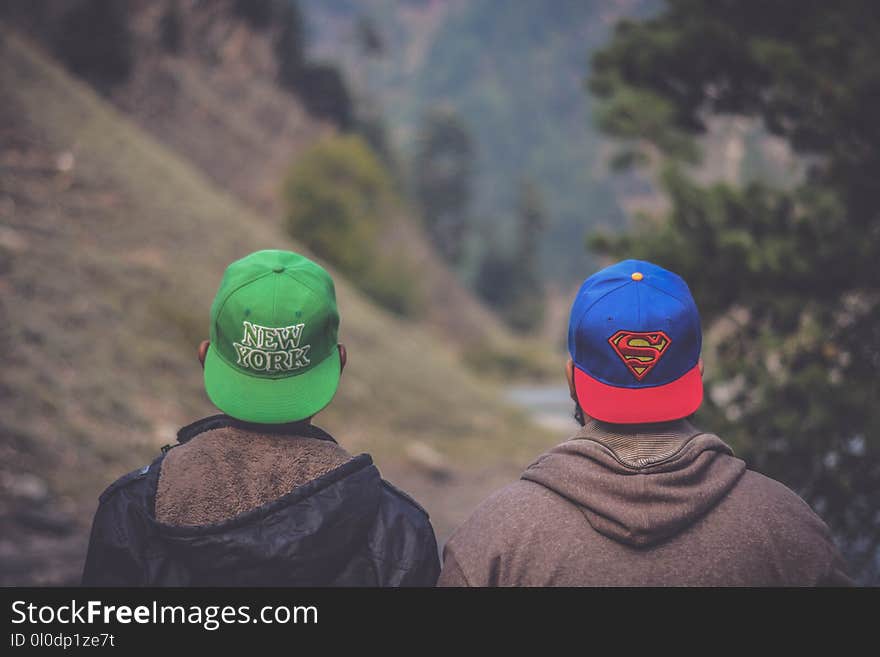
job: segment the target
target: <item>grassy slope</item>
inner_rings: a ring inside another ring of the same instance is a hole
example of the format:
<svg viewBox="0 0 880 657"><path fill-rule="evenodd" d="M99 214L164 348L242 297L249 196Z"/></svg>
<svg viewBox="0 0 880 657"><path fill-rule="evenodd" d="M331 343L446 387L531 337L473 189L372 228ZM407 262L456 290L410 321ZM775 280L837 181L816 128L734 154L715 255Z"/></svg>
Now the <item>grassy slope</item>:
<svg viewBox="0 0 880 657"><path fill-rule="evenodd" d="M96 494L112 479L152 458L182 424L214 411L204 396L194 348L207 331L208 309L225 264L258 248L299 248L274 227L262 221L76 81L16 37L0 31L0 126L0 303L8 362L0 374L0 467L3 573L3 582L75 582ZM342 338L349 348L350 361L337 399L318 421L352 451L370 451L386 477L403 485L428 507L441 539L491 489L512 476L554 438L527 424L523 416L500 403L495 390L466 373L453 353L421 330L377 310L337 276ZM430 474L414 442L435 449L452 472L444 479ZM76 155L71 173L55 171L55 157L66 150Z"/></svg>
<svg viewBox="0 0 880 657"><path fill-rule="evenodd" d="M307 115L299 100L278 86L271 34L254 29L235 16L230 3L203 3L193 0L180 3L185 49L174 57L160 47L156 21L169 1L147 3L133 11L131 22L135 31L135 67L128 82L113 90L111 101L159 142L191 162L212 181L257 211L257 218L272 224L280 223L284 213L279 191L293 156L300 153L322 135L335 133L333 127ZM420 315L425 327L449 345L454 345L477 371L496 370L534 377L556 374L556 356L542 343L513 335L487 310L437 256L412 209L405 203L394 212L380 241L386 253L400 252L419 267L419 286L431 300ZM492 344L491 354L482 349L482 360L474 359L474 345Z"/></svg>

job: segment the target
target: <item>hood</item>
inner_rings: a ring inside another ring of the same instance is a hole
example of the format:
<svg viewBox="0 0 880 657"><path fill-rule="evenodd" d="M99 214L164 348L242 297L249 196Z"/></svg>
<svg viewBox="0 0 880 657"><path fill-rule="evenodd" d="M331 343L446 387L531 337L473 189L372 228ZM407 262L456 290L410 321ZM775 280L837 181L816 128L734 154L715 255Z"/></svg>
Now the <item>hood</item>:
<svg viewBox="0 0 880 657"><path fill-rule="evenodd" d="M540 484L578 506L594 530L618 542L637 547L649 546L665 540L686 529L719 502L745 472L745 462L733 457L731 448L715 435L701 432L685 420L659 425L609 425L592 420L576 436L544 454L523 473L522 478Z"/></svg>
<svg viewBox="0 0 880 657"><path fill-rule="evenodd" d="M155 519L158 536L187 568L194 584L210 585L214 582L282 586L293 582L318 584L332 580L363 544L378 511L382 494L382 480L369 455L350 456L319 428L299 426L293 434L256 432L224 423L197 434L165 455L156 488Z"/></svg>

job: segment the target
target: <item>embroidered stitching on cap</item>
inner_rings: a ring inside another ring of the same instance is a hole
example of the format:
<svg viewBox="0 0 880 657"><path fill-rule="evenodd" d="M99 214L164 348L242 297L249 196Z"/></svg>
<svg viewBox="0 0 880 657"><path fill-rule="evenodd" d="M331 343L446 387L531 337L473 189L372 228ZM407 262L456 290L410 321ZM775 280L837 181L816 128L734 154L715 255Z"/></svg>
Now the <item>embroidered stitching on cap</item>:
<svg viewBox="0 0 880 657"><path fill-rule="evenodd" d="M610 345L636 379L640 382L651 371L671 344L671 340L664 331L638 332L623 330L619 330L607 340Z"/></svg>
<svg viewBox="0 0 880 657"><path fill-rule="evenodd" d="M245 320L243 324L243 337L241 342L232 342L237 354L237 365L261 372L279 372L296 370L310 365L309 355L310 345L300 346L304 324L300 324L277 328L258 325Z"/></svg>

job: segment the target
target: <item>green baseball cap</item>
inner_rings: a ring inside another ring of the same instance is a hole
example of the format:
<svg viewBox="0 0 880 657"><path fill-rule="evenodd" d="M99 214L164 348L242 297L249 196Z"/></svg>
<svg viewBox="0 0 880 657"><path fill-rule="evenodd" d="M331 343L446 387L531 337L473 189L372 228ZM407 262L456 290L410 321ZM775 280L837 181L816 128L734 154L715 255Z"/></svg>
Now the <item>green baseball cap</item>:
<svg viewBox="0 0 880 657"><path fill-rule="evenodd" d="M298 421L314 415L329 403L337 390L340 377L340 360L337 345L339 319L333 281L323 268L299 254L280 250L261 250L232 263L226 270L211 309L210 345L205 359L204 376L206 391L212 402L227 415L246 421L258 423L282 423Z"/></svg>

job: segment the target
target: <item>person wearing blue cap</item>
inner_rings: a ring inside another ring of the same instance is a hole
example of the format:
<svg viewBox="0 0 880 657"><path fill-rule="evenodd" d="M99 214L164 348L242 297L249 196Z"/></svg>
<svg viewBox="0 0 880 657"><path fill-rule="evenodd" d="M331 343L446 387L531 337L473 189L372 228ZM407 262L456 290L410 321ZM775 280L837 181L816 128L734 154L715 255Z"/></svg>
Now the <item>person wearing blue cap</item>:
<svg viewBox="0 0 880 657"><path fill-rule="evenodd" d="M748 469L720 437L697 429L690 421L703 400L700 315L687 285L679 276L647 261L625 260L594 274L584 282L573 303L569 323L566 374L581 431L539 457L517 481L491 495L445 543L439 586L806 586L851 584L844 563L823 521L794 493L780 483Z"/></svg>

